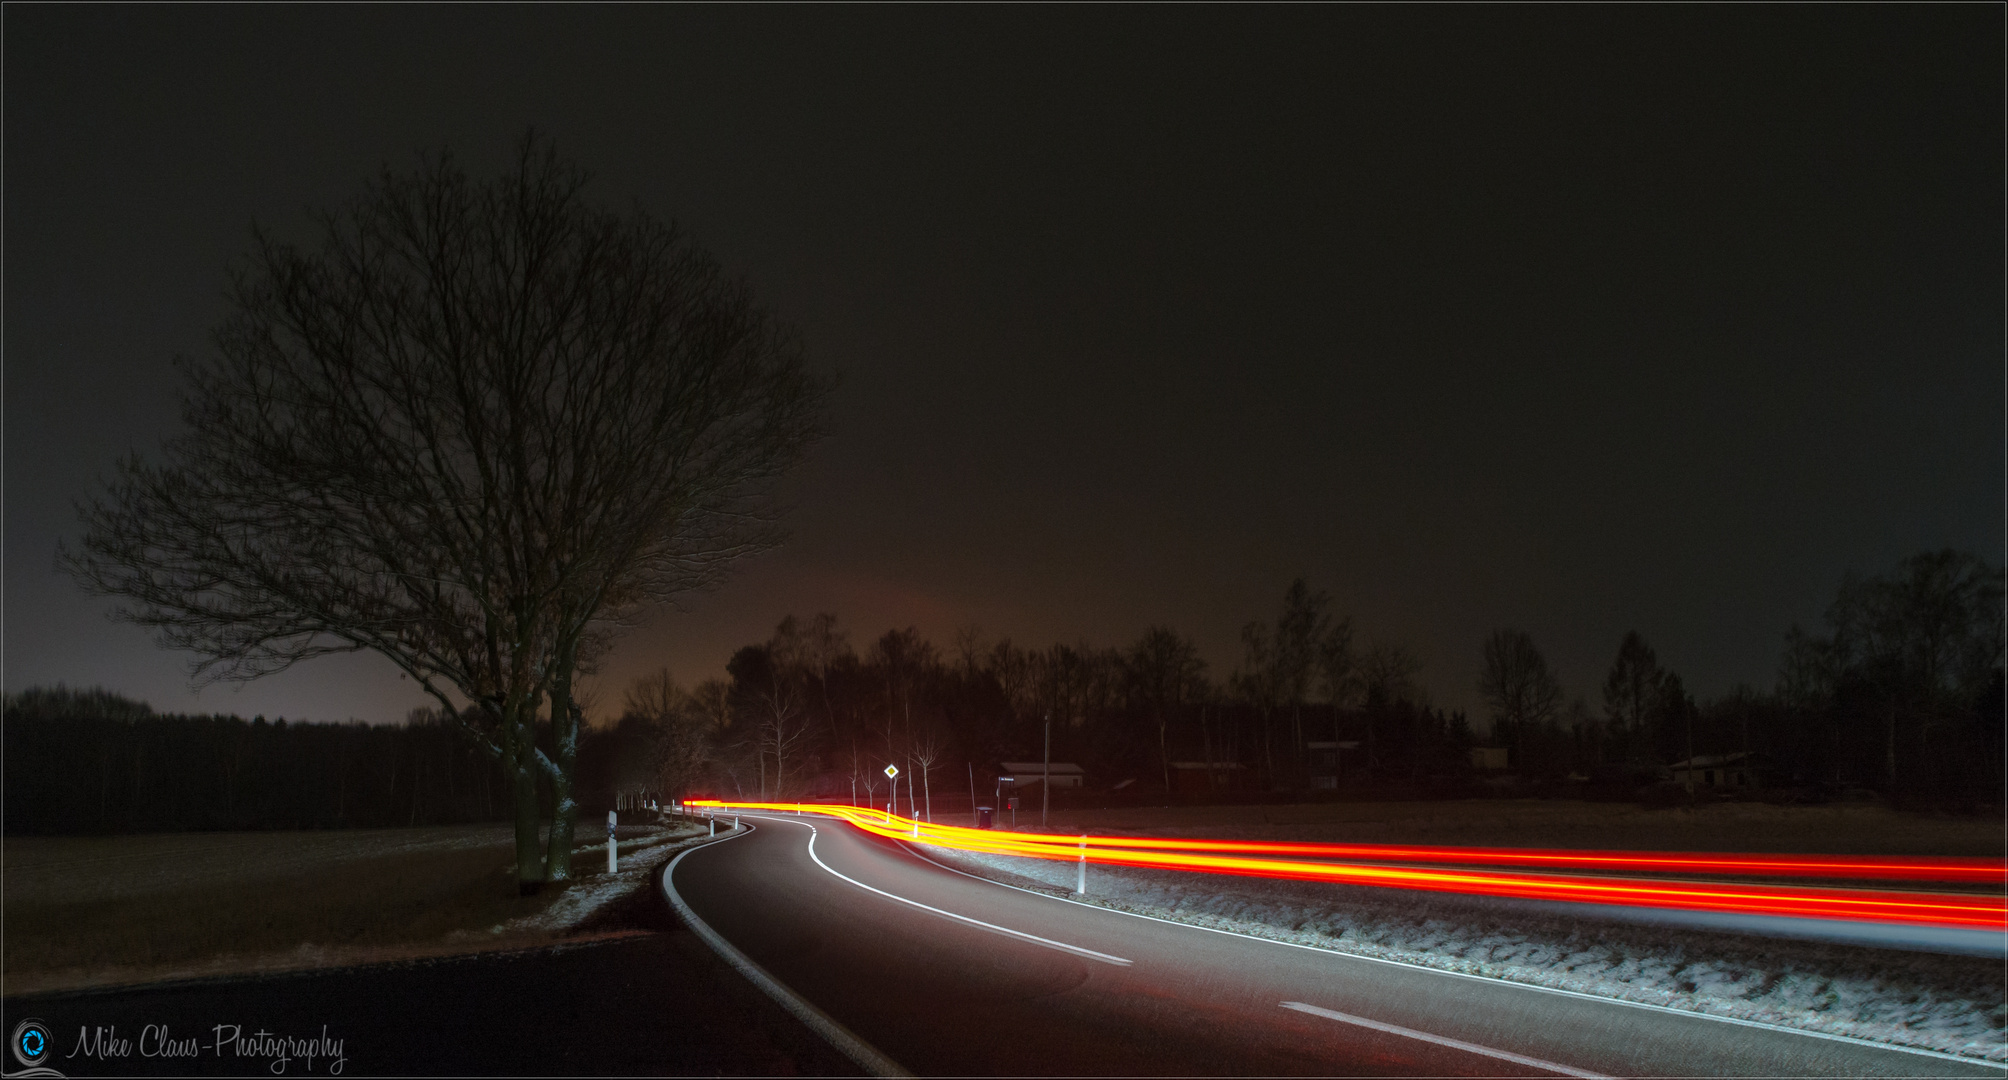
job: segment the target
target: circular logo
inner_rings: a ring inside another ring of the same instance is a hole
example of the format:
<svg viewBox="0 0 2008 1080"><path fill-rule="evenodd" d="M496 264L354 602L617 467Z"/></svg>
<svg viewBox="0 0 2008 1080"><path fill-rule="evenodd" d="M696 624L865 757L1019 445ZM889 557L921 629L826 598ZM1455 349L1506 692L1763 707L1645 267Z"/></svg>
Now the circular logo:
<svg viewBox="0 0 2008 1080"><path fill-rule="evenodd" d="M50 1055L51 1037L48 1027L37 1019L22 1020L14 1029L11 1038L11 1047L14 1057L24 1066L33 1067L41 1064Z"/></svg>

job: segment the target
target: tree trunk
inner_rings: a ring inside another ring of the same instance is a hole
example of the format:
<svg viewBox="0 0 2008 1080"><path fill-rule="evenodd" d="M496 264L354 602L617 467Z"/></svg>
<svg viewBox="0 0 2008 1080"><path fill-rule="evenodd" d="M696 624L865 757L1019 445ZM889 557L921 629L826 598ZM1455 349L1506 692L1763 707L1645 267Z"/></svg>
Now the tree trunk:
<svg viewBox="0 0 2008 1080"><path fill-rule="evenodd" d="M1688 764L1688 785L1690 810L1695 805L1697 797L1694 781L1696 769L1693 736L1693 710L1684 710L1686 722L1686 744Z"/></svg>
<svg viewBox="0 0 2008 1080"><path fill-rule="evenodd" d="M508 731L509 745L504 754L505 766L512 782L517 871L520 895L533 895L538 892L544 879L544 852L540 843L540 826L533 726L522 716L529 703L513 703L505 707L504 722Z"/></svg>
<svg viewBox="0 0 2008 1080"><path fill-rule="evenodd" d="M1301 788L1308 786L1308 752L1303 735L1300 703L1292 702L1292 734L1294 745L1292 759L1296 764L1296 769L1299 775L1293 782L1293 786Z"/></svg>
<svg viewBox="0 0 2008 1080"><path fill-rule="evenodd" d="M1222 782L1213 778L1213 729L1207 722L1207 707L1203 704L1199 709L1199 748L1207 757L1207 795L1213 795L1213 789L1217 789Z"/></svg>
<svg viewBox="0 0 2008 1080"><path fill-rule="evenodd" d="M574 652L567 648L558 656L558 672L549 695L558 775L553 780L554 812L546 857L548 878L556 883L569 881L578 808L574 788L579 738L580 715L572 696Z"/></svg>
<svg viewBox="0 0 2008 1080"><path fill-rule="evenodd" d="M1897 785L1897 708L1893 702L1887 708L1886 765L1889 791L1894 792Z"/></svg>

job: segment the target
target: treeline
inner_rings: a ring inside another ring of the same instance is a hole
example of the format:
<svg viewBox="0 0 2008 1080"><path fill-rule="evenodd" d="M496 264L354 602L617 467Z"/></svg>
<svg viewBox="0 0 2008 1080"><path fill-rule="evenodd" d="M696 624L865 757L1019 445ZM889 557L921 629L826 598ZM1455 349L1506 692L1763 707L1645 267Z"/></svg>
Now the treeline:
<svg viewBox="0 0 2008 1080"><path fill-rule="evenodd" d="M858 650L833 614L784 619L769 640L737 650L726 678L683 690L663 670L631 687L620 723L627 785L668 794L702 790L743 797L879 795L888 761L928 789L944 767L959 792L967 768L1039 759L1050 733L1052 759L1084 765L1093 787L1167 796L1192 792L1176 778L1179 763L1214 763L1246 779L1228 789L1285 794L1358 787L1423 795L1475 792L1472 746L1504 747L1508 774L1492 778L1503 787L1628 798L1668 776L1668 767L1688 758L1739 754L1766 790L1813 798L1866 787L1911 803L1999 804L2003 776L2001 569L1950 550L1914 556L1886 577L1848 579L1828 612L1824 634L1790 631L1775 690L1744 689L1699 702L1637 632L1619 642L1596 704L1567 692L1529 634L1502 628L1480 644L1477 686L1486 709L1479 721L1430 705L1419 663L1399 643L1359 639L1325 594L1295 581L1273 618L1244 625L1242 661L1223 678L1211 676L1189 637L1160 626L1121 648L1078 644L1028 648L963 630L944 650L911 628L886 632Z"/></svg>
<svg viewBox="0 0 2008 1080"><path fill-rule="evenodd" d="M1602 685L1602 710L1594 712L1580 697L1564 705L1559 683L1525 633L1497 631L1486 642L1480 688L1490 707L1493 735L1511 749L1514 766L1533 777L1603 775L1623 767L1635 783L1680 760L1742 754L1766 786L1816 795L1862 787L1905 804L1973 807L2002 803L2004 748L2002 570L1972 555L1947 550L1914 555L1885 576L1848 576L1825 614L1823 633L1794 628L1787 634L1776 686L1767 693L1743 686L1715 700L1698 702L1636 632L1625 636Z"/></svg>
<svg viewBox="0 0 2008 1080"><path fill-rule="evenodd" d="M1596 701L1569 695L1529 634L1498 629L1480 644L1476 685L1486 709L1477 719L1430 704L1419 663L1400 644L1364 637L1305 581L1292 583L1273 618L1243 626L1241 661L1222 677L1211 674L1189 637L1159 626L1121 647L1055 644L1037 649L963 630L944 649L911 628L887 631L858 648L833 614L783 619L769 639L737 650L722 678L683 688L664 669L627 687L618 721L580 738L577 799L588 820L614 808L689 794L882 799L888 762L902 769L901 795L966 791L972 771L985 792L999 762L1039 760L1050 737L1052 761L1082 764L1097 798L1302 797L1333 789L1386 797L1540 792L1630 798L1664 781L1670 764L1697 756L1747 753L1766 791L1813 798L1865 787L1914 805L2000 805L2003 781L2002 571L1970 555L1939 551L1908 559L1890 575L1844 581L1819 632L1789 632L1776 687L1697 701L1636 632L1619 642ZM508 820L511 802L498 765L451 716L421 708L398 727L160 714L113 694L57 688L7 696L5 706L6 831L11 834L228 829L380 827ZM1504 747L1506 772L1479 773L1470 752L1476 746ZM541 716L534 725L539 746L552 751L552 726Z"/></svg>
<svg viewBox="0 0 2008 1080"><path fill-rule="evenodd" d="M58 685L4 696L5 830L10 836L140 832L404 827L510 821L512 801L499 764L454 718L430 709L412 709L402 725L300 722L254 716L161 714L146 704L99 689L73 689ZM591 817L620 806L619 788L638 789L637 770L655 768L655 745L637 745L630 730L587 730L580 739L578 793L581 808ZM542 811L549 816L554 799L548 782L538 790ZM552 736L547 718L537 731L548 753Z"/></svg>
<svg viewBox="0 0 2008 1080"><path fill-rule="evenodd" d="M98 690L76 691L60 687L7 695L5 706L6 831L9 835L163 831L364 828L506 820L510 800L495 764L452 724L428 720L401 726L293 722L221 715L155 714L147 705Z"/></svg>
<svg viewBox="0 0 2008 1080"><path fill-rule="evenodd" d="M1318 666L1341 658L1300 653L1296 637L1272 641L1266 629L1251 630L1251 668L1224 687L1210 681L1194 643L1174 631L1155 627L1124 648L1061 644L1034 649L964 631L945 651L910 628L888 631L857 650L832 613L784 619L768 641L738 649L728 664L728 677L681 689L665 669L630 688L617 730L643 751L629 779L669 795L699 790L744 797L802 796L877 798L888 786L883 767L895 763L922 796L931 791L965 792L972 769L985 791L1001 761L1039 760L1050 738L1052 760L1081 764L1098 787L1161 795L1177 788L1177 765L1218 763L1236 772L1202 781L1237 791L1305 788L1320 765L1311 743L1365 737L1386 773L1439 778L1466 770L1471 727L1463 716L1427 706L1409 679L1415 667L1400 650L1375 649L1362 669L1362 706L1343 710L1312 698Z"/></svg>

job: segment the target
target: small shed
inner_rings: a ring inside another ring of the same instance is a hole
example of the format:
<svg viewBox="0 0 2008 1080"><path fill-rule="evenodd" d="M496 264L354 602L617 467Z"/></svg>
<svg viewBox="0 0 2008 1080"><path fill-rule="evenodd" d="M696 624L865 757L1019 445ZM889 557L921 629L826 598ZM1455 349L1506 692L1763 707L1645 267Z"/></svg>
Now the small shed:
<svg viewBox="0 0 2008 1080"><path fill-rule="evenodd" d="M1085 780L1084 770L1076 764L1065 762L1035 762L1002 762L997 780L1000 789L1013 790L1036 785L1045 777L1052 788L1080 788Z"/></svg>
<svg viewBox="0 0 2008 1080"><path fill-rule="evenodd" d="M1469 751L1469 759L1473 768L1480 771L1495 772L1506 771L1509 767L1509 753L1506 747L1472 747Z"/></svg>
<svg viewBox="0 0 2008 1080"><path fill-rule="evenodd" d="M1306 742L1310 767L1309 774L1312 788L1319 790L1336 789L1345 767L1344 752L1358 750L1362 744L1357 740L1314 740Z"/></svg>
<svg viewBox="0 0 2008 1080"><path fill-rule="evenodd" d="M1716 755L1698 755L1669 766L1673 781L1689 790L1710 789L1729 791L1755 789L1762 786L1763 763L1758 755L1748 751Z"/></svg>

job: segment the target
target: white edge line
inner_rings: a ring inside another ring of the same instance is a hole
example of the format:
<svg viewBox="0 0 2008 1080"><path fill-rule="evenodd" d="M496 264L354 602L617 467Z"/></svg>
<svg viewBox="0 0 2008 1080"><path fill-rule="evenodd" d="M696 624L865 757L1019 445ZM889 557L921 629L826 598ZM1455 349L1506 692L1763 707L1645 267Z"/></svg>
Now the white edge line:
<svg viewBox="0 0 2008 1080"><path fill-rule="evenodd" d="M1770 1023L1509 980L1491 976L1449 970L1402 961L1247 934L1231 930L1172 920L1104 905L1089 903L1005 883L949 866L918 850L914 841L903 841L917 856L951 872L989 884L1064 903L1193 930L1401 968L1590 1001L1794 1035L1984 1067L2008 1068L2001 1062L1808 1029L1789 1027Z"/></svg>
<svg viewBox="0 0 2008 1080"><path fill-rule="evenodd" d="M1615 1080L1606 1075L1510 1052L1309 1005L1301 1002L1286 1001L1279 1004L1284 1008L1417 1040L1588 1080Z"/></svg>
<svg viewBox="0 0 2008 1080"><path fill-rule="evenodd" d="M700 918L674 888L672 877L678 863L694 851L748 834L754 827L748 824L745 832L737 831L685 850L670 861L662 876L662 888L680 919L724 960L790 1013L870 1075L885 1078L911 1078L912 1074L781 982L731 944Z"/></svg>
<svg viewBox="0 0 2008 1080"><path fill-rule="evenodd" d="M931 906L866 884L835 870L822 860L815 850L815 840L820 832L814 825L793 819L779 819L806 826L811 832L808 849L811 858L828 873L862 889L941 916L1009 937L1117 966L1132 966L1131 960L1099 952L982 921L974 918Z"/></svg>

